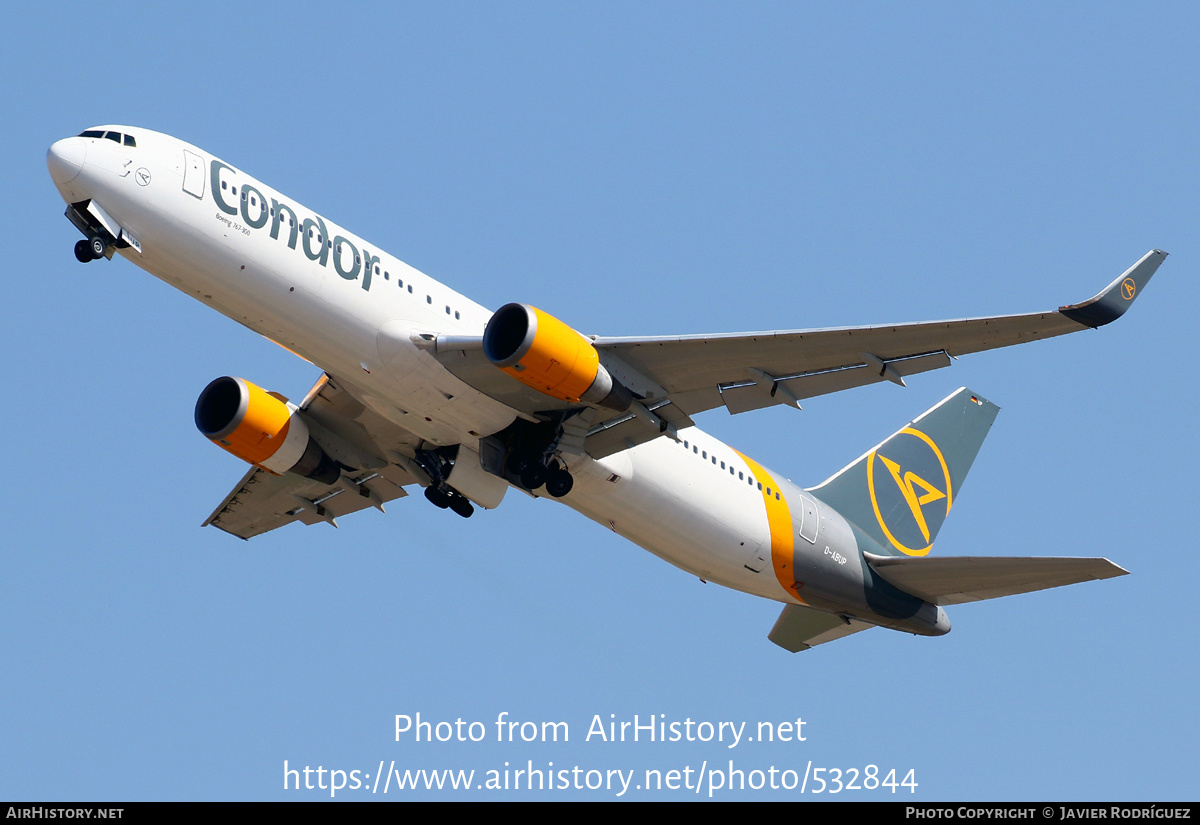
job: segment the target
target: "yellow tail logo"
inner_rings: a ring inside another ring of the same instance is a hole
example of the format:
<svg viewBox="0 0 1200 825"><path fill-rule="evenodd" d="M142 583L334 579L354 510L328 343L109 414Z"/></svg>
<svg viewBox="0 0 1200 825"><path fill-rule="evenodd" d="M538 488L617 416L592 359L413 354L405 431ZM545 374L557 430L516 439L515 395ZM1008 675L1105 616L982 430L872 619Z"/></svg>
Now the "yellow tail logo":
<svg viewBox="0 0 1200 825"><path fill-rule="evenodd" d="M899 464L883 456L879 456L900 489L926 541L930 541L930 532L922 509L923 505L946 497L946 494L921 477L910 471L901 475ZM914 486L919 486L924 492L920 496L913 490Z"/></svg>
<svg viewBox="0 0 1200 825"><path fill-rule="evenodd" d="M933 440L924 433L910 427L901 431L882 448L898 458L890 458L875 450L868 457L867 470L869 493L875 516L887 539L898 549L907 555L922 556L930 552L933 537L951 508L953 495L949 470L941 451ZM912 523L902 516L898 519L896 514L904 512L892 494L888 497L894 505L885 517L876 488L875 463L876 457L886 469L907 508ZM945 499L945 507L934 507L927 515L926 506ZM941 471L941 485L928 479L931 474L935 477ZM917 470L904 467L918 467L926 476L920 475ZM897 533L905 537L904 542L897 538Z"/></svg>

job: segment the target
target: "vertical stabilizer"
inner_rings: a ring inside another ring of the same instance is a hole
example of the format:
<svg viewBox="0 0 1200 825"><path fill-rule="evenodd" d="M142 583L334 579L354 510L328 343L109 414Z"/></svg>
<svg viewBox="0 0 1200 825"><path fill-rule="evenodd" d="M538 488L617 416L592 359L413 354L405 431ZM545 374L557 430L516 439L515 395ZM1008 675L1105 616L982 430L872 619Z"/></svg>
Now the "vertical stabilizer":
<svg viewBox="0 0 1200 825"><path fill-rule="evenodd" d="M890 555L922 556L927 555L1000 408L968 389L963 387L819 486L810 491L877 542Z"/></svg>

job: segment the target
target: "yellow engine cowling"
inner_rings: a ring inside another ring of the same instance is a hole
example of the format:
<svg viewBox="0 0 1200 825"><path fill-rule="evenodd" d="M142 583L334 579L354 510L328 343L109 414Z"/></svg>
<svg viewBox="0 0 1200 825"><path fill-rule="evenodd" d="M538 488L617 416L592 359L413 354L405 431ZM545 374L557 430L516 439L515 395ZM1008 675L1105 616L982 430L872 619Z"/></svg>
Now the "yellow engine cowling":
<svg viewBox="0 0 1200 825"><path fill-rule="evenodd" d="M212 381L200 395L195 408L195 422L200 432L221 447L244 461L278 474L291 472L326 483L335 483L340 475L340 468L311 437L307 426L295 406L283 401L254 384L243 379L225 376Z"/></svg>
<svg viewBox="0 0 1200 825"><path fill-rule="evenodd" d="M498 368L530 387L557 399L601 406L620 411L628 409L632 400L631 392L617 381L600 362L599 354L588 339L560 320L536 308L511 302L496 311L486 326L483 341L485 356Z"/></svg>

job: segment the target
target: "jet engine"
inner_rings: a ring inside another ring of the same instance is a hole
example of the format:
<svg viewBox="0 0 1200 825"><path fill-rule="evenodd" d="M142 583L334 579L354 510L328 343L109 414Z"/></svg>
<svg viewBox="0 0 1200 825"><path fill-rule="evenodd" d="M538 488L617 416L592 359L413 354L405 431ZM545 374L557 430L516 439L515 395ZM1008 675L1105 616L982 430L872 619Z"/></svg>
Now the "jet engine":
<svg viewBox="0 0 1200 825"><path fill-rule="evenodd" d="M200 432L219 446L246 462L278 474L290 472L328 484L336 482L340 475L340 468L311 437L309 429L296 406L244 379L225 376L212 381L201 393L195 408L195 421Z"/></svg>
<svg viewBox="0 0 1200 825"><path fill-rule="evenodd" d="M552 397L570 402L581 402L620 411L627 410L632 402L632 393L611 375L600 361L598 352L588 339L560 320L536 308L524 304L510 303L497 310L487 324L483 338L484 353L491 363L526 385Z"/></svg>

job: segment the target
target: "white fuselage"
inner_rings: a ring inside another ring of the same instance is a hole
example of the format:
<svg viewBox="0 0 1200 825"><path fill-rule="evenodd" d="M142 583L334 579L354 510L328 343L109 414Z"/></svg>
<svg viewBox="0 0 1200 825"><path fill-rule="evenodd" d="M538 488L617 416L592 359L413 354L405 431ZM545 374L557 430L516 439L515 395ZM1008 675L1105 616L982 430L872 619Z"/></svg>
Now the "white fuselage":
<svg viewBox="0 0 1200 825"><path fill-rule="evenodd" d="M517 412L465 384L412 342L413 333L481 335L492 312L244 173L183 141L148 130L102 126L137 138L133 148L105 138L68 138L51 148L50 167L58 189L68 204L94 199L135 244L118 252L138 266L333 374L374 411L434 445L470 444L511 424ZM576 484L562 502L677 566L707 580L777 601L831 607L861 601L861 573L844 558L856 546L849 526L837 513L697 428L681 429L679 443L664 437L596 461L585 455L571 462ZM794 560L797 572L810 569L812 590L786 589L777 570Z"/></svg>

